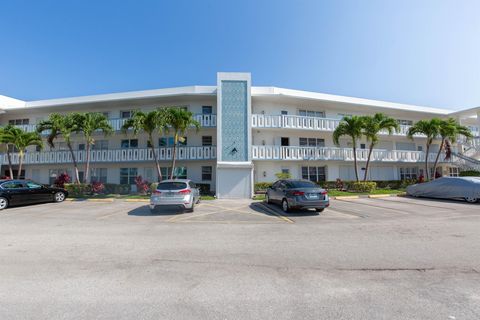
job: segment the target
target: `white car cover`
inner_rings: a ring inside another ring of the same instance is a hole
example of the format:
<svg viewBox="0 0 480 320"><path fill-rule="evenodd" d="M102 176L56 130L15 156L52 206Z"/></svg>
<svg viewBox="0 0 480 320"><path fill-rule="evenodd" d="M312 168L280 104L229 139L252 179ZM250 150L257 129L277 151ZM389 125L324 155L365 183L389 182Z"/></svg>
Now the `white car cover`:
<svg viewBox="0 0 480 320"><path fill-rule="evenodd" d="M480 177L443 177L429 182L411 185L407 187L407 194L416 197L426 197L450 199L459 198L464 199L468 198L473 199L480 199Z"/></svg>

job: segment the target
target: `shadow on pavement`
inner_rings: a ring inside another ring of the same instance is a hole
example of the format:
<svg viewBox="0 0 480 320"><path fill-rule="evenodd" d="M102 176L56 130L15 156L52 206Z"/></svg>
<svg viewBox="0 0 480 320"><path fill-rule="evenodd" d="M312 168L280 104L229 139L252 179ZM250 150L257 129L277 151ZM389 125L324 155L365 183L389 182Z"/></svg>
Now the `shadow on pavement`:
<svg viewBox="0 0 480 320"><path fill-rule="evenodd" d="M181 214L185 212L183 208L176 206L166 206L159 209L158 208L153 212L152 213L148 205L146 205L134 209L129 211L127 215L136 216L165 216Z"/></svg>
<svg viewBox="0 0 480 320"><path fill-rule="evenodd" d="M287 213L283 212L279 205L272 204L268 204L265 202L252 202L249 207L253 210L260 213L271 216L276 217L280 216L289 217L313 216L317 216L320 214L313 210L292 210Z"/></svg>
<svg viewBox="0 0 480 320"><path fill-rule="evenodd" d="M466 201L463 199L446 199L438 198L420 197L416 197L408 195L403 198L409 199L413 199L421 201L430 202L434 202L453 203L463 203L471 205L480 204L480 202L472 203L470 203Z"/></svg>

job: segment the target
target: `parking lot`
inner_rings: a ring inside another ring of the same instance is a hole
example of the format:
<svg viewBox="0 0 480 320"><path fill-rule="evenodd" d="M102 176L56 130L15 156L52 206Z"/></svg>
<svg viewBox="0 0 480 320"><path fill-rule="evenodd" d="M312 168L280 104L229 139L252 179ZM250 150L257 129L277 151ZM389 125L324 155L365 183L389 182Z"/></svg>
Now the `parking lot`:
<svg viewBox="0 0 480 320"><path fill-rule="evenodd" d="M173 208L151 215L146 202L69 202L11 208L0 212L0 319L79 319L185 318L232 319L350 319L354 318L383 319L472 319L480 317L480 205L453 201L390 197L331 200L331 207L319 214L311 211L296 211L285 215L278 206L257 201L224 200L204 201L191 213L181 213Z"/></svg>

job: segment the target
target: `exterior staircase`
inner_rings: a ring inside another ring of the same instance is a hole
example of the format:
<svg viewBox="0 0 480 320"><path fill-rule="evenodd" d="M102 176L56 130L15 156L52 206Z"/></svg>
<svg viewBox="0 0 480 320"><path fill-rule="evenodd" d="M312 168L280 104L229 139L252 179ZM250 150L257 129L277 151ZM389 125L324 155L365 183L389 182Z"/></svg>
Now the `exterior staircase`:
<svg viewBox="0 0 480 320"><path fill-rule="evenodd" d="M452 152L452 163L454 164L463 170L473 170L480 171L480 137L475 137L467 142L465 141L459 141L463 147L459 149L464 151L462 152Z"/></svg>

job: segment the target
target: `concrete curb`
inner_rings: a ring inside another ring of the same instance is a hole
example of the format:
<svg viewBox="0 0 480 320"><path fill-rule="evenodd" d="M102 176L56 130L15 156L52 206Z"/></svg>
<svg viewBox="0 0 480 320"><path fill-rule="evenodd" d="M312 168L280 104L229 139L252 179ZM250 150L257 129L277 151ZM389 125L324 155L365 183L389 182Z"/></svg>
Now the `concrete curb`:
<svg viewBox="0 0 480 320"><path fill-rule="evenodd" d="M377 194L367 195L347 196L342 196L330 197L333 199L337 200L341 200L365 198L377 198L396 197L405 197L407 196L406 193L401 193L399 194Z"/></svg>
<svg viewBox="0 0 480 320"><path fill-rule="evenodd" d="M85 201L92 202L114 202L114 198L94 199L96 198L91 199L73 198L68 198L64 200L66 201L75 202L81 202Z"/></svg>
<svg viewBox="0 0 480 320"><path fill-rule="evenodd" d="M147 199L124 199L125 202L148 202L151 200Z"/></svg>

